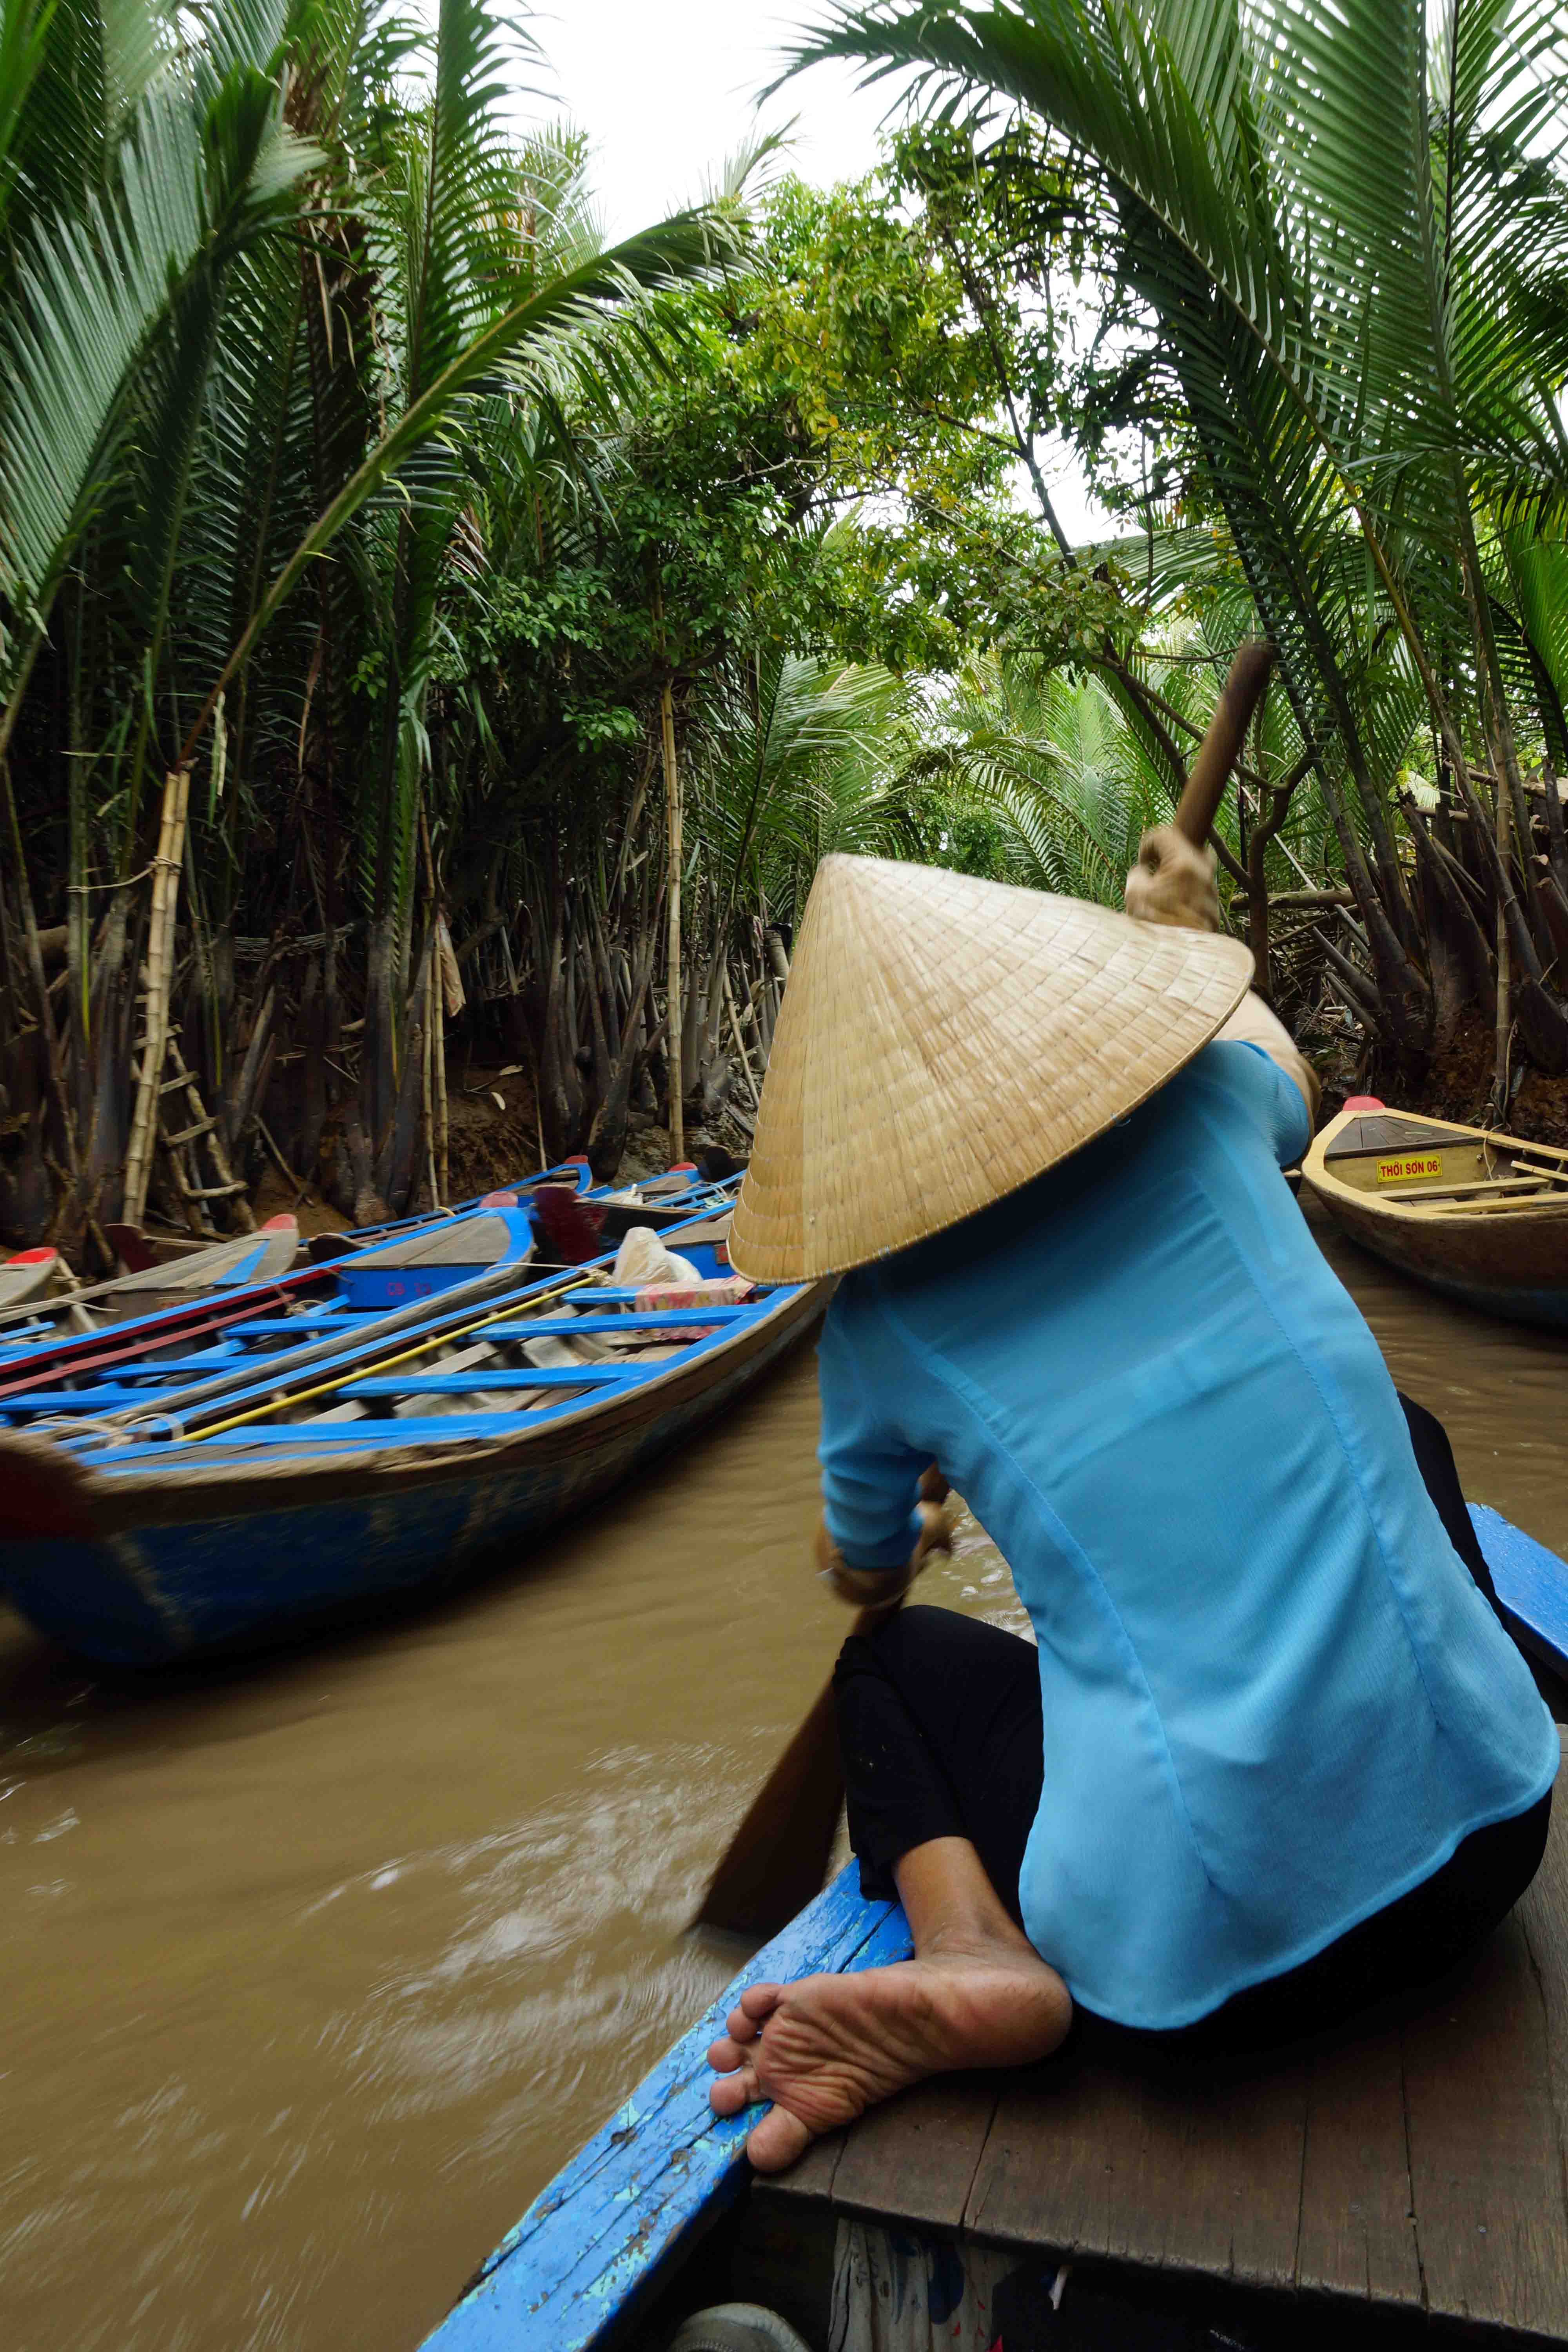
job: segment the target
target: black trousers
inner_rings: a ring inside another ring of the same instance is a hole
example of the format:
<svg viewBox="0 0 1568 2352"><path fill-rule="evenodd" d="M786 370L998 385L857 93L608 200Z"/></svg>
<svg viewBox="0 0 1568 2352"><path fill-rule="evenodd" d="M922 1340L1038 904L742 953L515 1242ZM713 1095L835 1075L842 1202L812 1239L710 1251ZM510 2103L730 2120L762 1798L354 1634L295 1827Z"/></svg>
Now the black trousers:
<svg viewBox="0 0 1568 2352"><path fill-rule="evenodd" d="M843 1647L834 1678L852 1841L868 1895L891 1896L893 1863L914 1846L941 1836L965 1836L975 1845L994 1890L1016 1920L1023 1853L1043 1795L1041 1694L1036 1652L1023 1638L949 1611L912 1605ZM1136 2035L1135 2040L1206 2049L1251 2049L1322 2029L1374 2002L1441 1976L1495 1928L1534 1876L1545 1847L1551 1794L1523 1815L1474 1832L1434 1875L1298 1968L1235 1996L1209 2017L1174 2034ZM1418 1466L1452 1542L1495 1608L1496 1593L1465 1506L1447 1434L1433 1415L1402 1397Z"/></svg>

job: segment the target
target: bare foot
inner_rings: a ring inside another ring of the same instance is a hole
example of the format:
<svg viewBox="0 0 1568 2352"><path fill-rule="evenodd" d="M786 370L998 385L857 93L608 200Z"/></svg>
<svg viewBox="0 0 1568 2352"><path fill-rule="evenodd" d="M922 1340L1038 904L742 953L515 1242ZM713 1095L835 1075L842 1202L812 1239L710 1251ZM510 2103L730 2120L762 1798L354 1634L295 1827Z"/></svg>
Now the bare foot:
<svg viewBox="0 0 1568 2352"><path fill-rule="evenodd" d="M850 2121L902 2087L940 2072L1027 2063L1047 2056L1066 2038L1073 2010L1063 1979L1018 1938L1016 1942L928 1950L922 1958L856 1974L816 1976L784 1986L763 1983L748 1988L707 2055L720 2078L709 2089L713 2111L727 2116L763 2098L774 2103L748 2136L747 2153L760 2172L782 2171L799 2158L813 2137Z"/></svg>

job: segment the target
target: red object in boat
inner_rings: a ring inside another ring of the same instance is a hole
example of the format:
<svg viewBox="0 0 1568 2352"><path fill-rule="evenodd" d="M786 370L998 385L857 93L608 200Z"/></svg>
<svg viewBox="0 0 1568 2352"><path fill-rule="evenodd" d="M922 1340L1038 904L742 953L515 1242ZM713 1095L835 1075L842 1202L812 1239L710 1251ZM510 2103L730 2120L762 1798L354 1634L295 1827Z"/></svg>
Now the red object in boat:
<svg viewBox="0 0 1568 2352"><path fill-rule="evenodd" d="M598 1254L605 1214L605 1204L593 1204L558 1186L541 1185L532 1195L531 1208L556 1264L579 1265Z"/></svg>
<svg viewBox="0 0 1568 2352"><path fill-rule="evenodd" d="M1344 1110L1363 1113L1384 1111L1387 1107L1382 1099L1371 1095L1357 1095L1347 1097L1343 1107Z"/></svg>

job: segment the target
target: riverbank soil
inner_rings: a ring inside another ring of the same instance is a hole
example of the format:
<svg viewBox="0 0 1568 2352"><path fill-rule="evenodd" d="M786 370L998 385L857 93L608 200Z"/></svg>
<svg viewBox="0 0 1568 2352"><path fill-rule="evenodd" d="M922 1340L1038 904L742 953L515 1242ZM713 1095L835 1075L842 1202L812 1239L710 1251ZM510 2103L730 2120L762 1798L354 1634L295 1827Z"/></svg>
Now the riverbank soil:
<svg viewBox="0 0 1568 2352"><path fill-rule="evenodd" d="M1492 1025L1472 1012L1463 1016L1451 1041L1433 1057L1419 1087L1412 1088L1347 1045L1311 1055L1323 1084L1322 1124L1342 1108L1346 1096L1360 1091L1373 1092L1398 1108L1479 1127L1490 1126L1496 1043ZM1568 1075L1555 1076L1537 1068L1521 1058L1513 1066L1510 1081L1513 1089L1504 1129L1526 1140L1568 1145Z"/></svg>

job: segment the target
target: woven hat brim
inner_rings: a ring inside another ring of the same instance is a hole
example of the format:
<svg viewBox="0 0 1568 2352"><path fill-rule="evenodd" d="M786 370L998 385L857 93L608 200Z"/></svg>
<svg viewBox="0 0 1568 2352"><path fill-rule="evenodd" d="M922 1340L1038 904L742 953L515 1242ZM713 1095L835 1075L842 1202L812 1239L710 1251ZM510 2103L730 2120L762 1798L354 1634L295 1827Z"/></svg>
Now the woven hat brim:
<svg viewBox="0 0 1568 2352"><path fill-rule="evenodd" d="M1136 1109L1215 1035L1251 984L1253 957L1237 940L1138 922L1100 907L928 867L834 856L818 869L773 1044L752 1158L731 1226L731 1263L756 1282L801 1282L850 1270L944 1230L1034 1180Z"/></svg>

